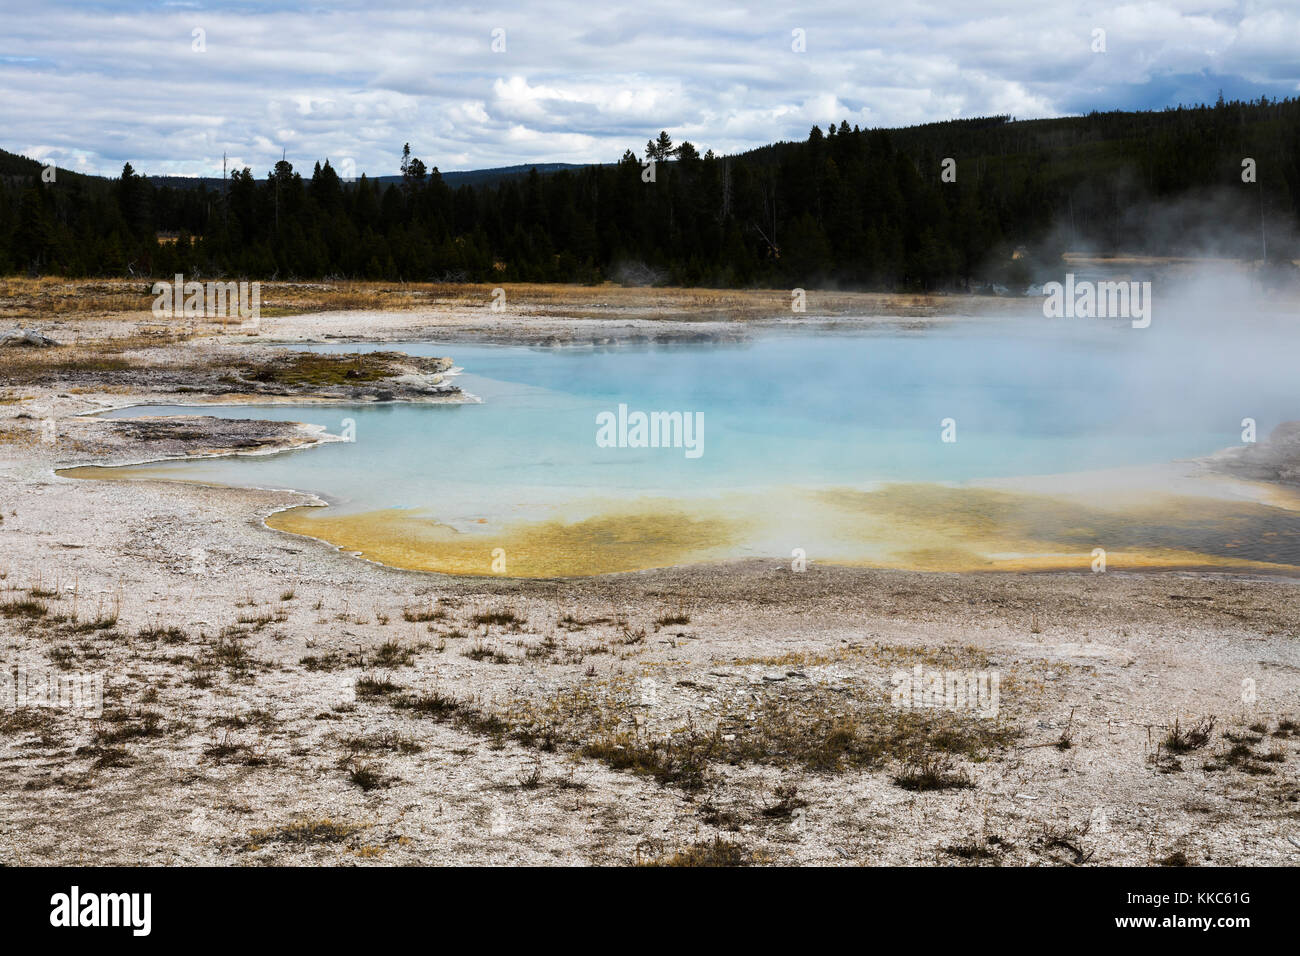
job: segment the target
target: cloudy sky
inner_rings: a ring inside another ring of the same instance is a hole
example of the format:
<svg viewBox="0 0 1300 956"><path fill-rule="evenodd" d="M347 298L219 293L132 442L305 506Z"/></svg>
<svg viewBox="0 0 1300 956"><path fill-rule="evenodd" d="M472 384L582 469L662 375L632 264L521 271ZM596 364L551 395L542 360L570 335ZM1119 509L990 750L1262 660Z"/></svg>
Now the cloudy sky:
<svg viewBox="0 0 1300 956"><path fill-rule="evenodd" d="M1232 97L1300 95L1300 0L1159 0L1125 3L1042 0L950 0L742 5L708 0L542 0L509 7L400 0L308 4L182 0L151 3L0 0L0 148L90 172L116 175L125 161L152 174L219 175L223 155L263 176L283 150L299 169L327 156L345 173L395 174L403 141L430 165L452 171L531 162L612 161L662 128L705 149L730 152L781 139L805 138L810 127L834 122L886 127L998 113L1030 118L1116 108L1153 108Z"/></svg>

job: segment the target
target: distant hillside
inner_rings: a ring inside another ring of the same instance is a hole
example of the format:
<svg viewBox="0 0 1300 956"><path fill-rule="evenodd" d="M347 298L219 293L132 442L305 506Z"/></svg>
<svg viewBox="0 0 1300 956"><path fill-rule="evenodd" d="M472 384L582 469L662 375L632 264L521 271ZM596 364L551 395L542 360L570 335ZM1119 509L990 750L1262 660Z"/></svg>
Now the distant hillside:
<svg viewBox="0 0 1300 956"><path fill-rule="evenodd" d="M26 182L40 177L45 164L36 160L0 149L0 177L13 181ZM55 180L62 178L66 181L92 179L99 178L56 167Z"/></svg>
<svg viewBox="0 0 1300 956"><path fill-rule="evenodd" d="M537 163L484 169L480 170L441 172L442 179L450 186L457 187L464 185L475 187L486 186L495 186L504 180L526 176L535 168L539 174L544 175L561 171L569 171L585 168L580 164L556 163ZM383 184L398 184L403 181L400 175L375 177L376 182Z"/></svg>
<svg viewBox="0 0 1300 956"><path fill-rule="evenodd" d="M38 175L42 166L38 161L0 149L0 175L7 176L27 176Z"/></svg>
<svg viewBox="0 0 1300 956"><path fill-rule="evenodd" d="M525 176L534 168L541 174L583 168L578 164L556 163L540 163L464 171L442 172L441 176L448 185L456 187L463 185L477 186L496 185L506 179ZM220 190L222 180L218 177L146 176L154 186L164 186L172 188L197 188L201 186L211 190ZM400 175L370 177L374 182L387 185L400 183L403 179Z"/></svg>
<svg viewBox="0 0 1300 956"><path fill-rule="evenodd" d="M543 175L560 171L582 169L583 164L555 163L537 163L475 170L444 172L440 174L447 185L493 186L507 179L526 176L533 168ZM213 191L220 191L222 183L221 177L189 177L145 174L143 178L156 187L176 189L194 189L203 188ZM0 149L0 176L29 178L40 174L45 165L36 160ZM400 174L369 177L379 184L396 184L402 181ZM57 175L80 176L90 180L106 178L59 169Z"/></svg>
<svg viewBox="0 0 1300 956"><path fill-rule="evenodd" d="M891 130L814 126L803 141L775 143L734 156L715 156L661 134L653 177L636 146L617 163L598 165L539 164L440 174L410 156L408 174L344 183L328 162L233 172L229 182L140 176L128 168L117 180L60 173L55 184L41 183L39 162L0 152L0 271L83 275L231 275L497 281L624 281L785 287L833 284L859 288L922 290L996 287L1015 291L1061 274L1065 249L1164 256L1215 255L1282 263L1300 255L1300 100L1224 102L1153 112L1099 112L1077 117L1022 121L999 115Z"/></svg>

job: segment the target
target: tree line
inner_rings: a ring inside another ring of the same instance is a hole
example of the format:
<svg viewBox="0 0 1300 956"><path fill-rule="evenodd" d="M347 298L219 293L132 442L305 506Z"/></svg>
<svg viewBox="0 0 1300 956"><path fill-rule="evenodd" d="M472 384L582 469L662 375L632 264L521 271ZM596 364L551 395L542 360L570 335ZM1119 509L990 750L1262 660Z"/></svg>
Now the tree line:
<svg viewBox="0 0 1300 956"><path fill-rule="evenodd" d="M283 159L261 179L244 167L213 188L154 185L127 163L116 180L57 171L51 183L35 161L0 153L0 274L151 277L345 278L423 281L653 282L711 286L827 286L896 290L966 289L979 282L1025 283L1056 269L1064 249L1155 255L1211 254L1281 261L1300 256L1300 99L1224 102L1211 105L1027 121L998 116L890 130L814 126L805 141L775 143L737 156L719 156L662 133L616 162L544 174L532 172L454 189L405 145L396 182L344 181L327 158L306 175Z"/></svg>

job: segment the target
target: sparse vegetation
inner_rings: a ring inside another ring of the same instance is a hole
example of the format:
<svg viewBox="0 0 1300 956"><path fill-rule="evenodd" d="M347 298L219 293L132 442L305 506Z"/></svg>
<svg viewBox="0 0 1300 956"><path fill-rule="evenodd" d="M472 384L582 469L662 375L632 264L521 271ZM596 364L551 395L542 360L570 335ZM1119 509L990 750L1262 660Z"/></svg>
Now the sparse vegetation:
<svg viewBox="0 0 1300 956"><path fill-rule="evenodd" d="M374 650L372 657L373 665L384 668L392 668L411 665L415 655L415 650L394 640L390 640L382 644Z"/></svg>
<svg viewBox="0 0 1300 956"><path fill-rule="evenodd" d="M495 664L508 664L512 662L512 658L502 651L479 643L472 646L463 652L463 656L475 661L488 661Z"/></svg>
<svg viewBox="0 0 1300 956"><path fill-rule="evenodd" d="M770 699L734 733L727 729L742 722L740 716L723 715L714 729L686 728L677 733L652 736L624 726L622 706L617 699L586 697L576 692L570 697L548 701L539 709L519 704L497 713L441 695L395 697L390 702L394 707L457 723L461 728L495 737L506 736L541 751L565 748L618 769L647 776L659 783L697 792L707 786L711 765L752 763L801 767L812 772L833 773L878 766L891 757L914 762L899 785L936 789L973 785L969 778L915 756L929 753L982 759L1017 738L1013 728L974 718L916 713L883 706L865 710L855 717L831 715L827 700L812 699L798 703ZM795 792L777 791L780 799L797 800Z"/></svg>
<svg viewBox="0 0 1300 956"><path fill-rule="evenodd" d="M783 784L776 787L775 792L776 802L763 808L762 815L769 818L783 818L792 816L796 810L808 806L807 801L799 797L797 785L792 784Z"/></svg>
<svg viewBox="0 0 1300 956"><path fill-rule="evenodd" d="M436 603L431 599L425 606L411 606L403 608L402 616L405 621L416 623L423 623L444 620L448 617L448 613L440 601Z"/></svg>
<svg viewBox="0 0 1300 956"><path fill-rule="evenodd" d="M146 641L156 642L160 641L169 644L176 644L185 643L188 639L188 634L184 629L174 626L156 625L139 629L136 635L138 639ZM115 625L116 619L111 623L110 627ZM100 623L96 621L96 628L100 627Z"/></svg>
<svg viewBox="0 0 1300 956"><path fill-rule="evenodd" d="M970 789L974 787L974 782L968 774L954 767L950 757L928 753L923 753L915 756L906 763L902 770L894 775L893 779L896 784L904 789L919 792L927 792L954 789Z"/></svg>
<svg viewBox="0 0 1300 956"><path fill-rule="evenodd" d="M364 674L357 679L355 686L355 691L358 698L370 698L383 697L394 694L401 690L400 686L388 678L380 675L372 674Z"/></svg>
<svg viewBox="0 0 1300 956"><path fill-rule="evenodd" d="M365 792L390 786L390 782L375 765L364 763L353 763L348 772L348 777L351 782Z"/></svg>
<svg viewBox="0 0 1300 956"><path fill-rule="evenodd" d="M477 626L491 625L515 629L520 629L525 622L513 609L494 609L474 613L471 618L472 623Z"/></svg>
<svg viewBox="0 0 1300 956"><path fill-rule="evenodd" d="M758 861L753 852L736 843L721 837L716 837L712 840L694 843L673 853L651 857L643 857L639 855L635 861L637 866L658 867L740 867L752 865Z"/></svg>
<svg viewBox="0 0 1300 956"><path fill-rule="evenodd" d="M346 823L329 818L305 818L293 822L274 830L257 830L250 834L249 842L255 844L278 843L298 844L331 843L340 842L361 829L359 825Z"/></svg>
<svg viewBox="0 0 1300 956"><path fill-rule="evenodd" d="M455 699L437 692L420 695L406 695L392 700L393 706L401 709L410 711L417 715L442 719L448 718L462 706Z"/></svg>
<svg viewBox="0 0 1300 956"><path fill-rule="evenodd" d="M654 623L656 630L669 626L675 626L688 624L691 620L690 615L682 611L664 613L657 617Z"/></svg>
<svg viewBox="0 0 1300 956"><path fill-rule="evenodd" d="M405 754L412 754L420 752L422 748L413 738L390 731L361 736L344 737L339 743L351 754L374 752L391 752Z"/></svg>
<svg viewBox="0 0 1300 956"><path fill-rule="evenodd" d="M1084 865L1090 861L1096 850L1086 850L1081 842L1091 829L1091 823L1085 823L1077 827L1045 825L1041 833L1034 842L1034 848L1056 860L1061 850L1068 854L1068 858L1064 861L1072 865Z"/></svg>
<svg viewBox="0 0 1300 956"><path fill-rule="evenodd" d="M19 618L36 619L44 617L49 613L49 607L45 602L28 597L21 599L15 599L0 603L0 615L6 618Z"/></svg>
<svg viewBox="0 0 1300 956"><path fill-rule="evenodd" d="M973 838L957 842L943 847L943 853L962 859L977 861L998 859L1000 847L987 838L983 840Z"/></svg>
<svg viewBox="0 0 1300 956"><path fill-rule="evenodd" d="M346 664L342 656L335 652L329 652L324 654L303 656L299 662L307 671L316 671L331 672L344 668Z"/></svg>
<svg viewBox="0 0 1300 956"><path fill-rule="evenodd" d="M97 745L109 747L126 742L162 736L164 726L164 718L159 712L152 710L143 710L135 714L124 711L107 711L103 713L100 727L94 734L94 740Z"/></svg>
<svg viewBox="0 0 1300 956"><path fill-rule="evenodd" d="M1057 750L1064 751L1069 750L1073 745L1073 740L1072 733L1074 714L1074 710L1072 707L1066 726L1063 730L1055 745Z"/></svg>
<svg viewBox="0 0 1300 956"><path fill-rule="evenodd" d="M248 678L259 663L240 641L235 633L227 631L204 647L201 657L196 663L196 670L224 668L234 678Z"/></svg>
<svg viewBox="0 0 1300 956"><path fill-rule="evenodd" d="M1183 754L1202 748L1208 744L1212 738L1215 718L1211 716L1202 719L1184 729L1177 720L1164 739L1163 748L1171 754Z"/></svg>

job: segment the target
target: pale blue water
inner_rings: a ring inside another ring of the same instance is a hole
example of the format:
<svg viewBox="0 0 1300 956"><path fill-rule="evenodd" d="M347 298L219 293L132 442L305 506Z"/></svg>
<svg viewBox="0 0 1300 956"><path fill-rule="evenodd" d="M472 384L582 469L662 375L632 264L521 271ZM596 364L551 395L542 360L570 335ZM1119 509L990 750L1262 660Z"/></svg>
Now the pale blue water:
<svg viewBox="0 0 1300 956"><path fill-rule="evenodd" d="M1054 323L1039 321L923 332L769 334L744 344L545 348L449 343L374 346L328 345L321 351L399 350L418 355L450 355L466 372L456 381L483 403L453 406L402 405L133 408L114 414L197 414L307 421L339 433L346 417L355 420L356 441L267 457L168 463L157 466L179 478L314 491L348 510L416 506L448 522L535 514L550 502L643 495L706 495L777 486L868 486L884 480L960 481L1164 462L1239 444L1242 417L1256 418L1261 439L1277 422L1300 417L1300 394L1284 359L1300 353L1296 331L1252 335L1196 334L1099 322ZM599 448L596 443L596 415L623 402L633 410L703 412L703 455L692 461L679 449ZM956 443L941 442L941 419L956 419Z"/></svg>

